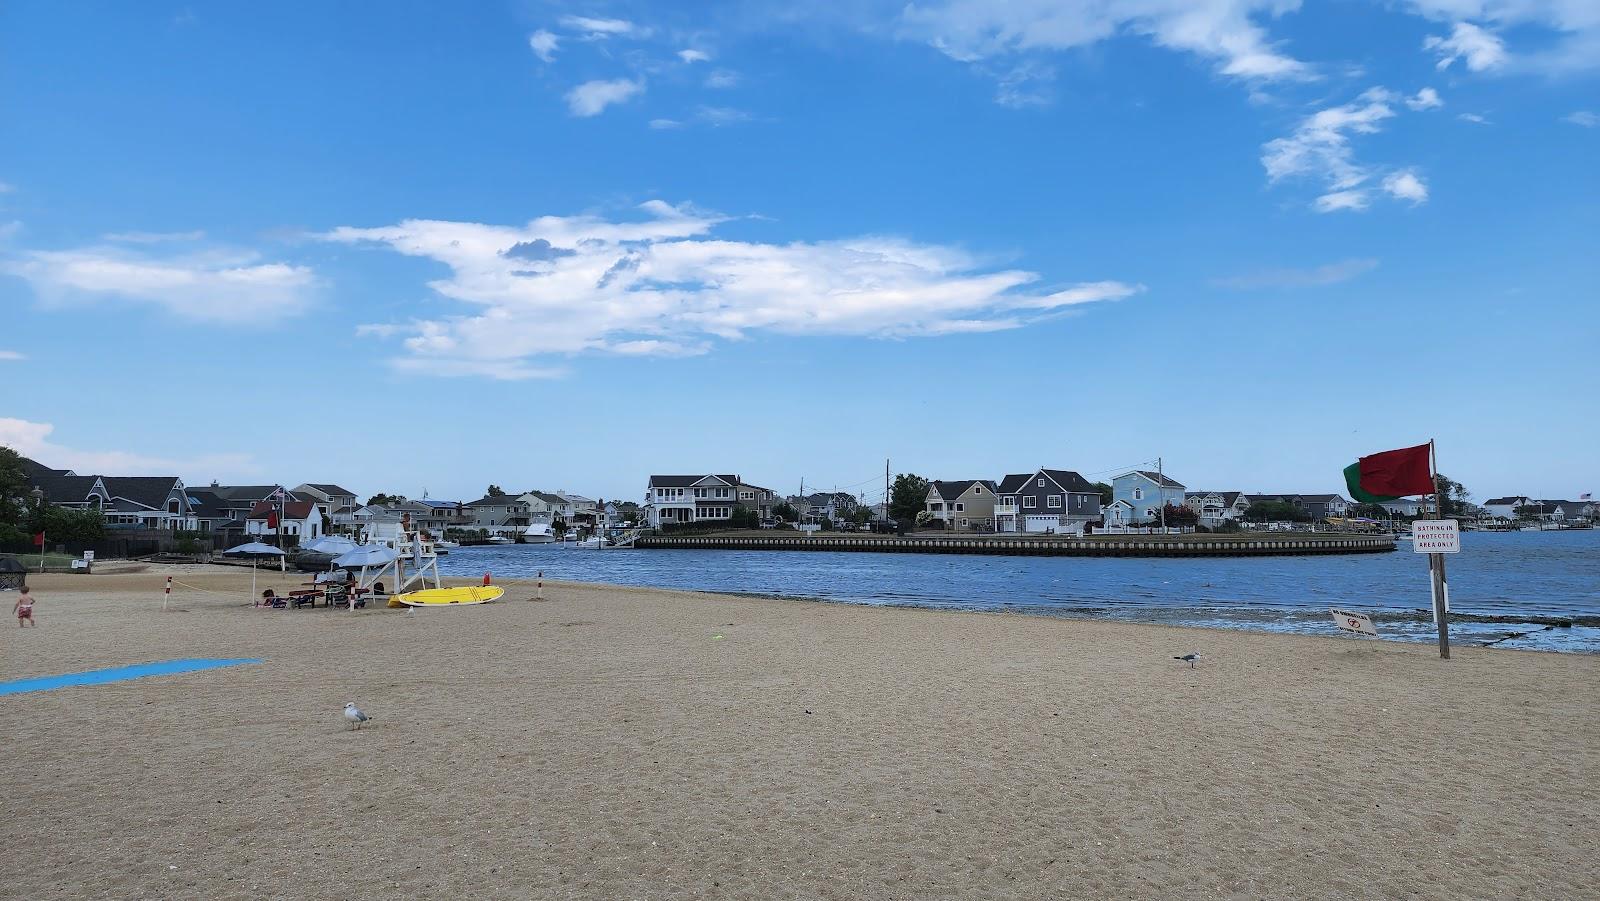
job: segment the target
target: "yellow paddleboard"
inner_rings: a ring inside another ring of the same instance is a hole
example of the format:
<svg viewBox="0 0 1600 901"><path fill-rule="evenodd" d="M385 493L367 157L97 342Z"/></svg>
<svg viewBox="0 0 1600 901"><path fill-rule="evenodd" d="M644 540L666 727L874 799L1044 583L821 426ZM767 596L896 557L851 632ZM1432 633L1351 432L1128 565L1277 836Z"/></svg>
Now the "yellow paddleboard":
<svg viewBox="0 0 1600 901"><path fill-rule="evenodd" d="M493 601L503 596L505 589L499 586L469 586L423 590L392 596L388 606L407 606L418 607L480 604Z"/></svg>

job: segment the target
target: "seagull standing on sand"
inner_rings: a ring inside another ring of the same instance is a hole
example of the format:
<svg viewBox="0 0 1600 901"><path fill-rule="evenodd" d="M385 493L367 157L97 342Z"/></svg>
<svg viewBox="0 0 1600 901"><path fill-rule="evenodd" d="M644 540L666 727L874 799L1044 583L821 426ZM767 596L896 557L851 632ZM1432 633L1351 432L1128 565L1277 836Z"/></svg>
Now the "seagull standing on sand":
<svg viewBox="0 0 1600 901"><path fill-rule="evenodd" d="M1195 668L1196 662L1202 656L1197 652L1192 652L1188 654L1180 656L1176 656L1172 658L1181 661L1190 662L1191 668Z"/></svg>
<svg viewBox="0 0 1600 901"><path fill-rule="evenodd" d="M352 702L347 702L344 708L344 717L349 724L349 728L355 729L359 729L362 723L367 721L371 718L362 711Z"/></svg>

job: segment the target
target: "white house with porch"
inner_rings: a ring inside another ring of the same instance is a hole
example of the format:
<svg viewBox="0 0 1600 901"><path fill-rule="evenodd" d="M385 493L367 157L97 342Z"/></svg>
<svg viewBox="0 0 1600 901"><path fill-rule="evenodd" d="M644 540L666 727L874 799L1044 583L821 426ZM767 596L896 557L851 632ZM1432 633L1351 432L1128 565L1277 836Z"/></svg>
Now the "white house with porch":
<svg viewBox="0 0 1600 901"><path fill-rule="evenodd" d="M713 521L729 519L738 500L738 487L741 481L738 475L701 474L697 475L652 475L648 481L644 507L647 526L660 529L663 525Z"/></svg>

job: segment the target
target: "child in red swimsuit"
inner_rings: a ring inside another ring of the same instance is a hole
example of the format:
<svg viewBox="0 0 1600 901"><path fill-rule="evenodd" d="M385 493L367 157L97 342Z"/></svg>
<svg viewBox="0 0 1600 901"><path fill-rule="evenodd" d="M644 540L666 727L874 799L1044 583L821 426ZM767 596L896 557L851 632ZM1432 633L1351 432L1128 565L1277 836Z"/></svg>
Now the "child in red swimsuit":
<svg viewBox="0 0 1600 901"><path fill-rule="evenodd" d="M27 587L23 587L14 606L14 611L18 619L19 627L36 625L32 613L35 600Z"/></svg>

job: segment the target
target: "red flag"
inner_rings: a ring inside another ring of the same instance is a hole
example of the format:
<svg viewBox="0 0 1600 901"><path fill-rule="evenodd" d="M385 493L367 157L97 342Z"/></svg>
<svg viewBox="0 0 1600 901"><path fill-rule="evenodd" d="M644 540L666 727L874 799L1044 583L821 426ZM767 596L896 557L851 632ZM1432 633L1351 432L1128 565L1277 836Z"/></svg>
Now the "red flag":
<svg viewBox="0 0 1600 901"><path fill-rule="evenodd" d="M278 525L278 517L277 513L273 512L268 514L267 524L269 529L277 529Z"/></svg>
<svg viewBox="0 0 1600 901"><path fill-rule="evenodd" d="M42 531L33 535L32 542L36 547L44 547L45 541L45 533Z"/></svg>
<svg viewBox="0 0 1600 901"><path fill-rule="evenodd" d="M1430 444L1387 451L1359 458L1360 487L1369 494L1396 497L1431 494L1436 490L1432 476Z"/></svg>

